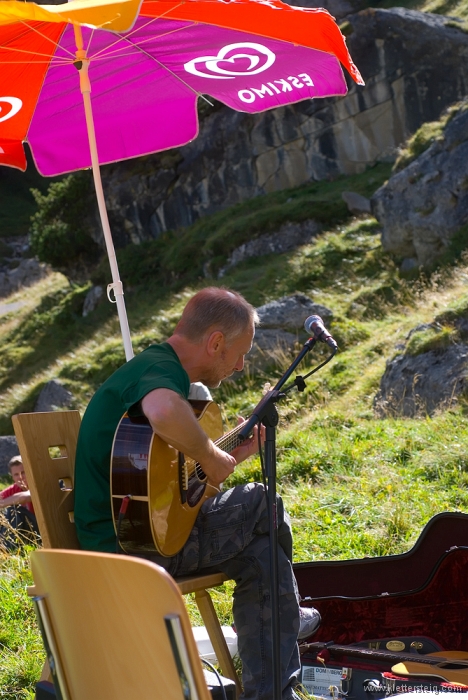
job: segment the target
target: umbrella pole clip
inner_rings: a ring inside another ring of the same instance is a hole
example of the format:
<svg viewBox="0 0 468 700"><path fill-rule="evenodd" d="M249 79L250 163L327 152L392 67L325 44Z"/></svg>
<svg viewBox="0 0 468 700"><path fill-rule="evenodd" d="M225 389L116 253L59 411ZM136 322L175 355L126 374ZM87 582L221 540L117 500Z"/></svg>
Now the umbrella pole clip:
<svg viewBox="0 0 468 700"><path fill-rule="evenodd" d="M88 74L89 60L86 50L84 47L81 29L80 25L74 25L74 29L76 48L76 54L75 52L76 59L73 63L80 75L80 87L82 94L87 93L91 93L91 87Z"/></svg>
<svg viewBox="0 0 468 700"><path fill-rule="evenodd" d="M117 303L117 297L118 295L123 297L124 293L123 292L123 286L121 280L111 283L107 285L107 295L109 302L113 303Z"/></svg>

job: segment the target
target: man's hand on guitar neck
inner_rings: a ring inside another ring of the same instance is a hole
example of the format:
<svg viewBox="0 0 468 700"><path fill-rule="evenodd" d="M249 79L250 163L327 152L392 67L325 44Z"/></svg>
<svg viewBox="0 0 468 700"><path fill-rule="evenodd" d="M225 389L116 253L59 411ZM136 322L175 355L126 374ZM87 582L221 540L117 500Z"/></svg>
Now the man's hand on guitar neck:
<svg viewBox="0 0 468 700"><path fill-rule="evenodd" d="M251 436L228 454L220 449L213 443L212 444L216 451L214 456L215 462L215 470L218 463L219 458L225 455L235 458L234 466L257 453L258 449L258 427L255 427ZM203 470L209 478L210 483L214 485L218 488L222 482L234 469L233 467L220 482L213 481L206 467L206 462L200 462ZM264 426L261 426L261 440L263 445L265 439L265 430ZM238 417L238 426L246 421L242 417Z"/></svg>
<svg viewBox="0 0 468 700"><path fill-rule="evenodd" d="M168 443L184 454L199 462L210 483L217 487L233 472L237 462L235 457L219 449L208 437L199 425L189 404L178 394L172 390L161 388L152 391L143 398L141 403L143 412L148 419L155 433Z"/></svg>
<svg viewBox="0 0 468 700"><path fill-rule="evenodd" d="M235 457L237 464L252 456L258 452L258 427L255 426L251 436L229 453ZM260 428L261 432L261 443L264 444L265 440L265 428L262 424ZM239 416L238 419L238 425L244 424L245 419Z"/></svg>

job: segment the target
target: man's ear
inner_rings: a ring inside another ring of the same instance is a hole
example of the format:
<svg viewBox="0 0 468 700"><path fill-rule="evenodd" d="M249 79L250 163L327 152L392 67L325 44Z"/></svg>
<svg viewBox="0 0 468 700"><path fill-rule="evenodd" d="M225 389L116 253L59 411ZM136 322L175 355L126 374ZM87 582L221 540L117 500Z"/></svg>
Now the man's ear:
<svg viewBox="0 0 468 700"><path fill-rule="evenodd" d="M215 357L217 355L223 350L225 342L224 334L220 331L216 330L211 333L208 337L206 345L207 352L211 357Z"/></svg>

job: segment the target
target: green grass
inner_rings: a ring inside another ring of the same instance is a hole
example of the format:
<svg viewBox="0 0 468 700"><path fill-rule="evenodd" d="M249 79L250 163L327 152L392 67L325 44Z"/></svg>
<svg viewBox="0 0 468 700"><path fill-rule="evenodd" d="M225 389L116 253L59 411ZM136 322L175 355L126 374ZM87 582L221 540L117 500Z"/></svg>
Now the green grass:
<svg viewBox="0 0 468 700"><path fill-rule="evenodd" d="M448 348L450 345L458 340L458 334L452 327L446 326L445 327L437 326L415 332L411 337L406 347L406 353L413 356L432 351L442 351Z"/></svg>
<svg viewBox="0 0 468 700"><path fill-rule="evenodd" d="M386 8L399 7L426 12L430 12L436 14L447 15L450 17L458 17L464 20L468 19L468 4L467 0L399 0L396 2L393 0L379 0L376 2L370 2L368 6L375 7Z"/></svg>
<svg viewBox="0 0 468 700"><path fill-rule="evenodd" d="M439 120L431 122L426 122L410 137L405 145L401 149L393 167L393 172L397 172L403 169L430 147L433 142L443 140L443 133L446 126L457 114L468 109L468 103L465 101L456 103L443 112Z"/></svg>
<svg viewBox="0 0 468 700"><path fill-rule="evenodd" d="M464 31L466 31L468 26L465 21L468 19L468 4L467 0L424 0L418 8L424 11L431 12L437 14L447 15L450 17L458 17L464 20L464 24L460 28ZM447 26L457 26L456 24L452 24L448 22Z"/></svg>
<svg viewBox="0 0 468 700"><path fill-rule="evenodd" d="M18 555L0 556L0 674L0 697L4 700L34 700L34 685L40 675L45 656L38 631L32 604L27 595L25 586L32 584L27 555Z"/></svg>

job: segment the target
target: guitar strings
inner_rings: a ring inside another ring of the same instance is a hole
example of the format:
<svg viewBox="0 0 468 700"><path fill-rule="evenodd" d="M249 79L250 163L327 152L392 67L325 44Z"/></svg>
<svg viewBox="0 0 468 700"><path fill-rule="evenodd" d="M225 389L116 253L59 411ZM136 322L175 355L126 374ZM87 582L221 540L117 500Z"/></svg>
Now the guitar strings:
<svg viewBox="0 0 468 700"><path fill-rule="evenodd" d="M241 424L213 442L214 444L224 451L229 453L233 449L239 444L238 434L244 425ZM188 478L196 474L198 479L197 470L201 471L204 475L206 477L201 466L198 462L194 462L193 466L188 467L184 464Z"/></svg>

